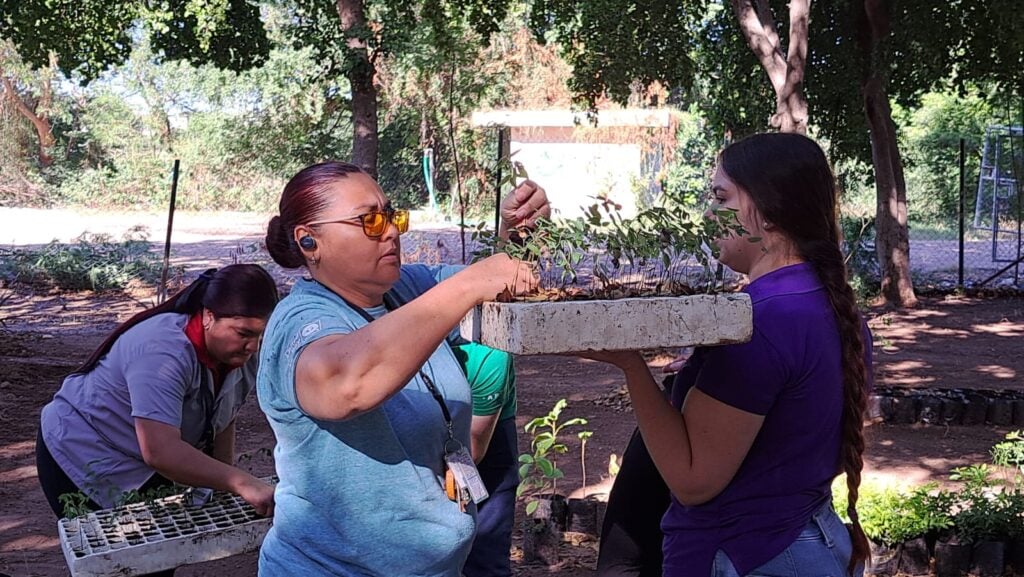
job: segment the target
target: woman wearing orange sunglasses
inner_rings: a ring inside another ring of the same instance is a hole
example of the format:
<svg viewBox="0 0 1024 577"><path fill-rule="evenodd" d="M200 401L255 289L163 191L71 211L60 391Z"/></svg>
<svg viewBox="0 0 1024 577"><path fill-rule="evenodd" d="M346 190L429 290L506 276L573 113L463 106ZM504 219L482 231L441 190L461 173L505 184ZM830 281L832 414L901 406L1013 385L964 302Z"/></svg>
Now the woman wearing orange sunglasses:
<svg viewBox="0 0 1024 577"><path fill-rule="evenodd" d="M267 246L276 263L287 268L307 267L310 278L299 280L269 320L262 351L257 395L278 440L275 455L278 477L274 524L260 551L260 575L415 575L458 576L473 539L476 504L483 497L474 483L470 448L471 396L466 377L445 338L470 308L508 289L516 295L528 291L538 282L530 266L500 254L456 271L453 267L401 266L399 235L408 229L409 212L393 209L375 180L351 163L330 162L307 167L292 178L283 191L279 213L268 224ZM550 212L544 190L527 180L503 204L502 234L517 225L529 224Z"/></svg>

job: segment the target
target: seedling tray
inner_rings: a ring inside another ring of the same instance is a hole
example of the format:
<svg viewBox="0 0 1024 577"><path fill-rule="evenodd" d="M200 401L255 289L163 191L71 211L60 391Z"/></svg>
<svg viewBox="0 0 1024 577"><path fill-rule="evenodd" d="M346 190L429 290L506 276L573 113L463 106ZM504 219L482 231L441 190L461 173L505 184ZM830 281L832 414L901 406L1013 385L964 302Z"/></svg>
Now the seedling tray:
<svg viewBox="0 0 1024 577"><path fill-rule="evenodd" d="M460 327L463 338L518 355L553 354L608 350L636 350L680 347L694 345L717 345L749 341L752 333L752 310L749 296L742 293L727 294L548 302L487 302L473 309L463 320Z"/></svg>
<svg viewBox="0 0 1024 577"><path fill-rule="evenodd" d="M91 577L110 576L129 577L222 558L258 549L271 525L271 519L258 516L252 507L238 496L224 492L215 492L209 502L199 507L186 506L182 495L98 511L73 519L61 519L58 523L60 542L72 577Z"/></svg>

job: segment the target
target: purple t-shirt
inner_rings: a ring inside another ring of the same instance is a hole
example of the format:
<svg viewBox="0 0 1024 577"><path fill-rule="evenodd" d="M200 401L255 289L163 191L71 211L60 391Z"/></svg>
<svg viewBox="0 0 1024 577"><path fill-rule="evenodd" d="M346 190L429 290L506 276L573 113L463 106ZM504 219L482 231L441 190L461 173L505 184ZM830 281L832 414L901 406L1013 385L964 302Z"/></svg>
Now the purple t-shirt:
<svg viewBox="0 0 1024 577"><path fill-rule="evenodd" d="M840 337L826 290L809 264L797 264L778 269L755 280L745 289L753 303L753 334L749 343L697 349L675 380L672 403L679 408L688 390L694 386L715 399L745 411L766 416L763 425L737 473L721 493L708 502L690 508L674 498L662 521L665 577L707 577L717 550L724 550L741 576L774 558L793 542L814 513L830 498L830 484L839 471L843 396Z"/></svg>

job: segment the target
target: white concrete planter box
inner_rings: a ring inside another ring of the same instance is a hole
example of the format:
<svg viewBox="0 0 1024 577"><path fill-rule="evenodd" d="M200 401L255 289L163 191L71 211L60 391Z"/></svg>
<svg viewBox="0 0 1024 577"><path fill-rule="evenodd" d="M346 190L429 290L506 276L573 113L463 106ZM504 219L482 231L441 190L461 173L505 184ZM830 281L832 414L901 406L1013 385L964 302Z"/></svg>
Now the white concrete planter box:
<svg viewBox="0 0 1024 577"><path fill-rule="evenodd" d="M72 577L131 576L145 574L190 564L214 560L258 549L271 525L271 519L258 516L253 508L236 495L217 492L211 501L200 507L185 507L180 496L159 499L150 504L138 503L119 508L97 511L75 519L61 519L58 523L60 542Z"/></svg>
<svg viewBox="0 0 1024 577"><path fill-rule="evenodd" d="M460 327L463 338L518 355L570 353L603 350L633 350L736 343L749 340L752 333L752 310L749 296L742 293L673 297L654 297L583 301L545 302L485 303L472 310L463 320Z"/></svg>

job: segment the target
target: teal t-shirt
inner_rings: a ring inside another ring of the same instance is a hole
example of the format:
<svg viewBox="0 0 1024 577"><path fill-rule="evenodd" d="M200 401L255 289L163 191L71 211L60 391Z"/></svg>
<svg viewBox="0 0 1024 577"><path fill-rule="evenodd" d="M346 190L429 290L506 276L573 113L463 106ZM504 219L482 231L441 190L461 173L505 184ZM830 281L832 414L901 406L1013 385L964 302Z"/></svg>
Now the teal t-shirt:
<svg viewBox="0 0 1024 577"><path fill-rule="evenodd" d="M278 478L274 523L261 548L259 575L458 576L469 550L475 529L475 507L464 513L445 495L443 487L443 459L446 430L440 407L419 375L413 378L400 392L373 411L345 421L316 420L301 410L296 398L294 378L297 359L306 345L329 335L355 332L368 322L333 293L315 281L300 280L276 308L268 324L261 353L257 387L259 400L276 436L275 461ZM442 342L422 368L438 387L451 414L456 438L468 448L471 416L470 387L447 342ZM401 277L391 291L402 301L407 303L433 286L445 270L417 265L403 266ZM366 310L376 319L388 312L383 306Z"/></svg>

